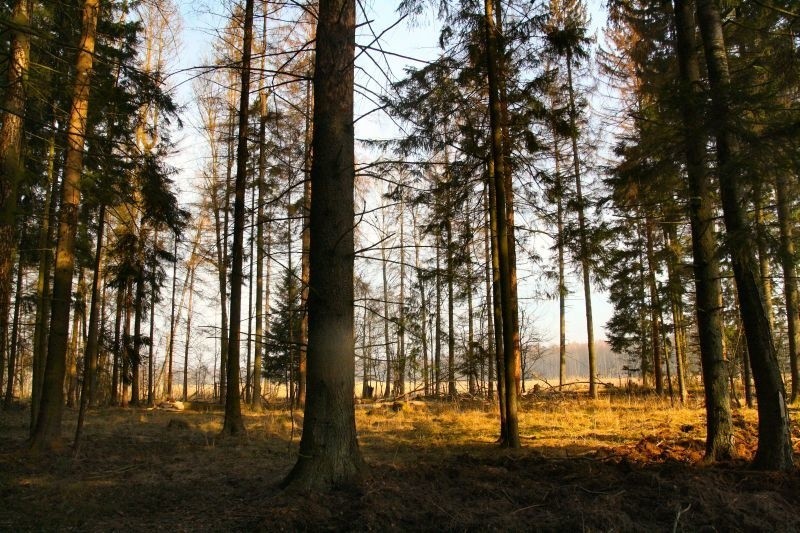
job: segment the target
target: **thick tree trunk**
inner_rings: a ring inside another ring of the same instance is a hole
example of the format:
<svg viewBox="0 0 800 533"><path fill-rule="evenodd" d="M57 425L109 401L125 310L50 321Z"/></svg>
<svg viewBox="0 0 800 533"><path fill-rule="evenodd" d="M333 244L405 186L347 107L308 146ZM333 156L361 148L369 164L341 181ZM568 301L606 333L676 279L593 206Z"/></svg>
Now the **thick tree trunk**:
<svg viewBox="0 0 800 533"><path fill-rule="evenodd" d="M5 91L0 119L0 371L5 360L8 343L10 303L14 255L13 251L17 243L16 226L17 187L23 175L22 154L22 135L26 93L25 89L30 59L30 19L32 8L32 0L14 0L11 16L11 39L8 54Z"/></svg>
<svg viewBox="0 0 800 533"><path fill-rule="evenodd" d="M794 468L785 393L760 282L760 274L754 251L752 230L747 227L745 212L746 201L736 158L739 152L738 141L734 135L730 104L732 90L719 8L714 0L697 0L697 13L705 54L711 91L712 117L711 128L715 132L720 194L730 256L740 304L740 310L750 357L758 402L759 424L759 443L754 462L755 466L771 470L790 470Z"/></svg>
<svg viewBox="0 0 800 533"><path fill-rule="evenodd" d="M311 213L310 224L311 239L309 304L308 393L298 462L287 477L286 484L300 490L327 488L356 480L363 465L356 437L354 406L354 248L354 159L353 104L355 37L355 0L320 0L319 7L314 85L314 116Z"/></svg>
<svg viewBox="0 0 800 533"><path fill-rule="evenodd" d="M691 0L674 0L677 53L681 79L684 146L687 164L686 172L688 181L689 197L688 204L692 237L693 266L695 282L695 301L707 419L706 459L710 461L729 459L732 455L732 422L726 366L723 349L723 330L720 276L714 222L713 198L705 158L706 139L703 133L700 104L702 96L699 64L697 60L694 19Z"/></svg>
<svg viewBox="0 0 800 533"><path fill-rule="evenodd" d="M31 438L31 448L37 450L45 450L57 446L61 436L61 424L63 412L63 386L65 370L67 342L73 271L75 262L74 245L78 222L78 213L80 205L80 179L83 168L83 152L96 31L99 12L99 0L83 0L82 33L79 41L74 87L67 132L67 144L61 203L59 214L58 243L56 248L52 311L50 332L40 408L36 426Z"/></svg>
<svg viewBox="0 0 800 533"><path fill-rule="evenodd" d="M495 188L496 184L493 159L489 159L488 168L488 201L487 208L489 220L489 230L491 249L492 301L492 320L495 332L494 339L495 365L497 377L497 387L500 418L500 433L498 441L502 444L506 441L508 412L506 407L507 403L506 392L507 386L505 366L505 357L503 327L503 311L501 303L500 263L498 242L497 217L496 207L497 203Z"/></svg>

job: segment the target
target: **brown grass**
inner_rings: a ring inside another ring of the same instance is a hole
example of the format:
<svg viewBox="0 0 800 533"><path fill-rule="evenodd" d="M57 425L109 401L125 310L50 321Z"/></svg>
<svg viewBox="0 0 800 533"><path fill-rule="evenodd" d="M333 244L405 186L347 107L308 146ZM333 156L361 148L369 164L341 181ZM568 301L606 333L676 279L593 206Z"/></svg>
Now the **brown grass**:
<svg viewBox="0 0 800 533"><path fill-rule="evenodd" d="M496 445L498 424L495 406L479 401L357 405L357 427L368 470L361 485L304 498L286 496L276 486L295 461L302 416L277 407L244 418L249 434L241 440L219 440L220 412L104 409L90 413L85 431L85 441L77 458L68 453L33 458L24 450L28 411L0 413L0 531L65 530L91 531L172 529L177 531L322 530L492 530L595 531L800 530L800 483L797 474L772 474L750 471L745 462L754 451L756 413L747 409L736 412L736 443L743 460L713 467L701 466L704 431L702 406L675 407L654 398L611 396L593 402L577 394L569 397L551 396L525 400L521 420L523 450L503 450ZM64 435L74 427L74 413L69 413Z"/></svg>

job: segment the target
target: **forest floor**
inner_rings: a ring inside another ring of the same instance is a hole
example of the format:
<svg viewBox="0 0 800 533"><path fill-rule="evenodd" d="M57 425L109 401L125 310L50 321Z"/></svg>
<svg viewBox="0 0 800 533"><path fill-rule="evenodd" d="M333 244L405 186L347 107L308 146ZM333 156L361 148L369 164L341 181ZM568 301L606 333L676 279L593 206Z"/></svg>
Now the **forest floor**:
<svg viewBox="0 0 800 533"><path fill-rule="evenodd" d="M521 418L522 449L511 451L497 447L497 414L493 406L479 401L357 405L359 443L368 466L361 485L301 498L283 493L278 485L296 460L302 414L275 407L260 415L246 414L247 437L220 440L222 412L186 410L104 409L90 412L78 457L69 450L47 456L31 456L26 449L28 410L0 413L0 531L296 531L419 531L512 530L541 531L800 531L800 474L758 472L747 467L756 443L756 412L745 408L735 411L735 445L741 459L716 466L701 465L704 431L702 406L694 400L688 407L671 407L668 402L617 395L594 401L578 396L545 395L524 400ZM64 434L74 429L76 414L68 409ZM800 426L793 424L793 440L799 452Z"/></svg>

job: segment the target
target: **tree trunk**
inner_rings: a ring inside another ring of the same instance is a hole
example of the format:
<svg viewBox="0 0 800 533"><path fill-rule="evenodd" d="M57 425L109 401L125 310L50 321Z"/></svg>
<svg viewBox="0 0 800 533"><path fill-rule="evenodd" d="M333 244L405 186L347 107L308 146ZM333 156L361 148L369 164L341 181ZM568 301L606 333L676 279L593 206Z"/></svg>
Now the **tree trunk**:
<svg viewBox="0 0 800 533"><path fill-rule="evenodd" d="M715 132L720 194L729 250L740 304L740 310L750 357L758 402L759 422L759 443L754 462L755 466L771 470L790 470L794 468L789 428L789 418L783 384L760 283L760 274L754 254L753 236L746 223L745 210L746 201L736 159L739 152L738 141L735 137L730 108L731 84L719 8L713 0L697 0L698 19L705 53L711 91L712 117L711 128Z"/></svg>
<svg viewBox="0 0 800 533"><path fill-rule="evenodd" d="M9 46L6 73L6 83L2 109L0 113L0 375L2 371L2 364L6 359L6 352L8 344L10 302L14 256L14 249L17 243L16 226L17 187L23 176L22 155L22 142L23 120L25 115L26 83L30 59L30 19L32 8L32 0L14 0L11 16L11 41Z"/></svg>
<svg viewBox="0 0 800 533"><path fill-rule="evenodd" d="M384 342L384 349L386 364L385 384L384 397L389 399L392 393L391 389L392 385L392 363L393 363L391 351L392 346L389 327L390 323L389 297L387 265L388 258L385 244L381 246L382 285L383 291L383 320ZM387 225L384 217L384 227Z"/></svg>
<svg viewBox="0 0 800 533"><path fill-rule="evenodd" d="M174 345L176 325L176 308L175 304L177 277L178 249L177 251L178 237L177 232L174 236L174 249L171 296L171 303L170 324L167 354L167 369L165 393L168 402L173 400L172 386L173 374L173 365Z"/></svg>
<svg viewBox="0 0 800 533"><path fill-rule="evenodd" d="M435 345L433 370L434 392L435 396L439 397L441 393L441 343L442 329L441 325L442 303L441 263L440 259L441 255L441 239L439 234L435 235L436 241L436 299L437 297L435 324Z"/></svg>
<svg viewBox="0 0 800 533"><path fill-rule="evenodd" d="M121 371L120 367L122 350L122 335L121 330L122 324L123 312L125 305L125 289L120 287L117 291L117 297L115 315L115 323L113 348L112 375L110 398L109 405L117 405L119 401L119 384Z"/></svg>
<svg viewBox="0 0 800 533"><path fill-rule="evenodd" d="M85 418L93 392L91 391L97 369L97 365L99 341L99 321L101 295L100 290L100 280L103 274L102 267L103 236L105 225L105 205L101 203L98 215L97 239L94 262L94 274L92 282L88 337L84 357L84 370L80 398L80 406L73 447L73 451L76 455L79 450L82 431Z"/></svg>
<svg viewBox="0 0 800 533"><path fill-rule="evenodd" d="M231 275L230 318L227 353L227 387L225 397L225 417L221 435L235 436L245 432L240 403L240 359L241 295L243 276L243 243L245 219L245 200L248 151L247 146L251 60L253 33L254 0L246 0L245 5L241 79L238 125L237 162L235 185L233 241Z"/></svg>
<svg viewBox="0 0 800 533"><path fill-rule="evenodd" d="M23 273L22 254L18 253L17 271L14 297L15 301L12 321L11 344L7 367L7 379L5 395L3 406L4 410L9 410L13 403L13 397L15 378L17 371L17 354L19 350L18 334L19 330L20 310L20 305L22 301L22 289ZM0 367L0 374L2 371L2 367Z"/></svg>
<svg viewBox="0 0 800 533"><path fill-rule="evenodd" d="M667 254L667 261L668 285L673 321L673 338L675 347L676 363L676 372L679 392L680 402L685 405L688 399L688 394L686 380L686 375L685 346L686 348L683 303L682 278L678 272L681 253L677 250L678 242L676 223L669 220L665 225L664 230L665 245Z"/></svg>
<svg viewBox="0 0 800 533"><path fill-rule="evenodd" d="M38 270L36 319L34 332L30 432L34 430L40 405L42 383L44 378L44 369L47 353L49 321L50 317L50 295L51 291L50 280L50 274L52 266L52 245L54 237L56 203L54 199L58 193L58 181L55 175L55 138L56 134L55 127L49 139L47 166L47 181L49 188L46 197L43 211L44 215L39 235L38 246L40 252Z"/></svg>
<svg viewBox="0 0 800 533"><path fill-rule="evenodd" d="M695 282L695 303L705 398L707 421L706 460L711 461L729 459L732 455L732 423L726 367L723 352L721 294L719 265L717 257L713 201L705 158L706 141L701 122L701 109L702 87L700 79L700 68L696 53L695 30L691 0L674 0L677 53L681 79L682 103L681 108L689 199L688 203L692 238L693 266Z"/></svg>
<svg viewBox="0 0 800 533"><path fill-rule="evenodd" d="M50 332L40 408L36 426L30 441L32 449L42 451L57 446L61 436L61 424L63 412L63 385L65 370L67 341L73 272L75 259L74 245L78 222L78 213L80 205L80 179L83 168L83 152L96 31L99 12L99 0L83 0L82 32L78 49L74 87L67 132L67 144L61 203L59 214L58 243L56 253Z"/></svg>
<svg viewBox="0 0 800 533"><path fill-rule="evenodd" d="M792 383L790 401L795 405L800 399L800 369L798 363L798 348L800 348L800 311L798 297L798 287L795 263L795 252L793 224L790 211L790 197L792 197L789 181L784 174L779 174L776 181L777 209L780 234L780 260L783 271L788 343Z"/></svg>
<svg viewBox="0 0 800 533"><path fill-rule="evenodd" d="M577 111L575 101L572 68L572 54L568 49L566 59L568 82L569 111L574 170L576 186L576 194L579 224L579 239L585 303L585 314L587 329L587 339L589 370L589 396L596 399L598 395L597 386L596 357L594 341L593 320L593 313L591 297L590 263L585 215L585 207L582 189L582 182L580 158L578 146L577 119Z"/></svg>
<svg viewBox="0 0 800 533"><path fill-rule="evenodd" d="M493 159L490 159L488 166L488 203L486 207L489 214L489 231L491 246L492 294L492 321L494 325L494 344L498 399L500 418L500 434L498 440L501 444L505 442L508 428L507 423L506 395L507 383L506 378L503 327L503 312L501 302L500 265L498 246L497 214L496 209L497 204L495 188L496 182Z"/></svg>
<svg viewBox="0 0 800 533"><path fill-rule="evenodd" d="M657 267L654 250L652 220L649 214L645 214L646 255L648 272L647 276L650 299L651 323L651 328L654 374L656 393L659 396L663 395L662 353L661 348L662 343L661 324L661 305L656 280L656 271ZM665 352L664 357L669 357Z"/></svg>
<svg viewBox="0 0 800 533"><path fill-rule="evenodd" d="M506 410L506 437L503 445L512 448L520 448L517 412L518 394L515 384L517 380L518 355L514 349L515 339L519 334L514 329L510 246L507 211L508 201L506 196L512 192L506 190L501 113L502 104L499 97L498 59L501 52L498 48L498 29L495 24L493 0L484 0L486 31L486 41L489 93L489 108L492 158L494 163L494 180L495 184L497 237L500 280L500 286L503 332Z"/></svg>
<svg viewBox="0 0 800 533"><path fill-rule="evenodd" d="M298 462L284 482L290 487L305 491L331 487L356 480L363 464L356 437L354 406L354 269L354 168L353 105L355 38L355 0L320 0L316 44L316 65L314 77L314 116L311 213L310 220L311 243L310 260L308 372L308 393Z"/></svg>
<svg viewBox="0 0 800 533"><path fill-rule="evenodd" d="M196 270L194 265L190 263L189 284L189 299L187 308L186 331L186 338L184 350L184 366L182 398L184 402L188 401L188 386L189 364L189 356L191 333L191 327L193 312L193 303L195 274Z"/></svg>
<svg viewBox="0 0 800 533"><path fill-rule="evenodd" d="M404 219L404 209L405 205L401 195L399 216L400 218L400 240L399 244L400 260L400 288L398 312L398 340L397 363L395 392L398 396L402 396L405 392L406 355L405 352L405 263L404 232L405 228Z"/></svg>
<svg viewBox="0 0 800 533"><path fill-rule="evenodd" d="M454 287L455 269L453 253L454 244L452 237L452 224L449 217L446 222L446 232L447 236L446 249L446 262L447 274L446 274L448 293L448 333L447 337L448 341L448 396L452 398L456 397L457 393L455 377L455 308Z"/></svg>
<svg viewBox="0 0 800 533"><path fill-rule="evenodd" d="M311 151L313 126L311 121L312 117L312 96L311 85L309 81L306 86L306 105L305 145L303 211L301 272L301 303L302 315L300 331L300 355L298 367L298 397L299 405L304 406L306 398L308 326L308 294L310 241L309 220L312 191L311 186L310 171L312 163L312 155Z"/></svg>
<svg viewBox="0 0 800 533"><path fill-rule="evenodd" d="M265 258L264 239L264 206L267 194L266 173L267 168L266 153L266 129L268 105L268 93L263 89L259 95L260 112L259 121L258 193L256 220L256 292L255 351L252 374L251 411L258 412L262 411L261 382L265 332L264 325L264 262Z"/></svg>
<svg viewBox="0 0 800 533"><path fill-rule="evenodd" d="M494 395L494 369L497 361L495 325L494 301L493 254L492 238L493 232L490 222L490 207L489 188L493 178L489 177L484 183L483 197L484 219L484 250L485 272L485 286L487 334L486 352L495 355L487 361L488 371L488 377L487 398L491 401ZM505 416L501 407L501 415ZM505 426L501 420L501 428Z"/></svg>

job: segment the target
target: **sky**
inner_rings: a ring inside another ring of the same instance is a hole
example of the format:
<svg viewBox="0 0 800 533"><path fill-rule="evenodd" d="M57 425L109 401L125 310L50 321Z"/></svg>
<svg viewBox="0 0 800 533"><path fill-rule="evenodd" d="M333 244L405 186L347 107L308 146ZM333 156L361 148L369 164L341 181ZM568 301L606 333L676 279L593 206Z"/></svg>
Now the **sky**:
<svg viewBox="0 0 800 533"><path fill-rule="evenodd" d="M195 73L192 67L207 64L215 29L219 24L223 8L217 4L211 9L191 0L182 0L179 4L183 25L180 50L175 66L182 71L172 76L179 103L187 107L184 117L185 127L175 136L178 142L172 164L180 171L177 180L184 200L193 198L194 190L205 155L204 143L195 128L197 121L192 103L193 97L190 79ZM374 40L373 33L379 35L381 48L394 54L426 60L438 55L438 29L433 12L425 14L411 22L404 21L397 25L396 1L384 0L366 0L366 18L371 22L359 29L358 44L367 44ZM398 80L406 67L421 65L398 56L382 56L372 53L369 58L364 53L357 58L357 67L364 71L357 75L357 83L361 83L379 93L386 81L386 73ZM524 278L520 286L520 296L527 308L526 313L534 322L545 343L558 343L558 301L534 299ZM567 342L585 342L586 334L583 293L579 278L573 275L569 285L571 292L567 302ZM379 111L356 121L356 138L384 138L397 134L395 123ZM595 291L592 297L594 309L595 339L604 339L603 325L611 317L611 307L604 293ZM357 94L355 102L357 117L372 110L375 105L367 98ZM591 7L593 23L598 28L604 19L598 3ZM520 278L526 277L525 266L520 265ZM551 245L542 241L540 248Z"/></svg>

